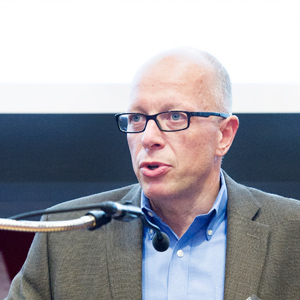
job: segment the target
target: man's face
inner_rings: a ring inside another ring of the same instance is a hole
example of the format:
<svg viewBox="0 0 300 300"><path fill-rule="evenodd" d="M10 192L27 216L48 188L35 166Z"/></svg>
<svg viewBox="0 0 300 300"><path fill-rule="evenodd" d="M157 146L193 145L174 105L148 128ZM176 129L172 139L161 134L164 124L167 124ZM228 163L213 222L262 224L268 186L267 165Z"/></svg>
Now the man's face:
<svg viewBox="0 0 300 300"><path fill-rule="evenodd" d="M193 196L200 192L204 185L209 183L219 166L217 163L216 149L220 138L220 119L213 117L208 118L192 117L190 127L186 130L174 132L161 132L153 120L149 121L143 133L127 134L128 142L134 171L146 196L153 201L160 201L164 199L179 198ZM157 65L149 69L135 82L132 92L129 112L136 112L150 115L171 110L182 110L194 112L199 111L215 111L215 106L207 87L211 81L211 73L202 74L198 67L179 63L174 64L171 60L163 64Z"/></svg>

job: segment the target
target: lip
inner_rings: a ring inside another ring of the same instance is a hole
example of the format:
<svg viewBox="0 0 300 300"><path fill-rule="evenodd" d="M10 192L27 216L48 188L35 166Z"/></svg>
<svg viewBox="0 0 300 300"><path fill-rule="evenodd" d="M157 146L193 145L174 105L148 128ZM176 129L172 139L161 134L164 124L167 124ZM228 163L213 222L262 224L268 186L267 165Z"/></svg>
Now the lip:
<svg viewBox="0 0 300 300"><path fill-rule="evenodd" d="M139 165L142 174L147 177L152 177L152 178L161 176L162 175L169 171L169 170L171 167L170 165L160 162L152 161L150 162L143 162Z"/></svg>

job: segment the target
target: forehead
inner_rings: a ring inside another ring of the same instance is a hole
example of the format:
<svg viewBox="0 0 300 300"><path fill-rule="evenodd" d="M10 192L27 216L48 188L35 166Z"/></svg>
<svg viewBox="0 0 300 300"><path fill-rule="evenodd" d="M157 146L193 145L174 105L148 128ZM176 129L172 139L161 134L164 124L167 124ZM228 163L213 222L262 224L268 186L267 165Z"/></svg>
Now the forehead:
<svg viewBox="0 0 300 300"><path fill-rule="evenodd" d="M173 109L207 109L211 104L211 90L213 82L214 72L211 66L204 62L196 62L190 59L174 57L169 57L161 60L152 65L148 66L137 75L132 85L129 110L137 109L141 110L145 108L148 112L149 108L160 110L158 111Z"/></svg>

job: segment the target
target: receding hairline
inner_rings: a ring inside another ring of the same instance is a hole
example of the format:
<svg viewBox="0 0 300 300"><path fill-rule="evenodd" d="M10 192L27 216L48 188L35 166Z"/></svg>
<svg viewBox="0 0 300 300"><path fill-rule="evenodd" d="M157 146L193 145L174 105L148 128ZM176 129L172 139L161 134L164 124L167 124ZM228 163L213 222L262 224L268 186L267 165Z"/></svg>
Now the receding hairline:
<svg viewBox="0 0 300 300"><path fill-rule="evenodd" d="M169 61L179 62L181 61L186 64L197 66L205 70L210 73L214 75L214 84L211 85L211 94L215 99L215 103L219 110L223 112L231 114L232 110L232 106L231 83L229 75L224 67L214 56L209 53L195 48L187 47L181 47L168 50L160 53L151 58L143 64L137 72L133 79L132 87L146 74L154 68L163 64L164 62Z"/></svg>
<svg viewBox="0 0 300 300"><path fill-rule="evenodd" d="M180 48L176 48L164 51L154 56L144 63L137 72L134 78L136 78L144 74L145 72L166 60L183 61L187 63L195 64L201 66L212 66L212 65L208 58L209 54L206 52L193 48L185 47Z"/></svg>

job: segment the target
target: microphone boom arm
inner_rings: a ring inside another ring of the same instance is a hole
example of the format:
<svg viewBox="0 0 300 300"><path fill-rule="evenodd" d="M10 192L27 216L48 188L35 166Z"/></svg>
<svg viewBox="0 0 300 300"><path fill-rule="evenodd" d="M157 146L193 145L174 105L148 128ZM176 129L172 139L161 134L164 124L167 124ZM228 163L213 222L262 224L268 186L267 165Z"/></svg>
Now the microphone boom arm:
<svg viewBox="0 0 300 300"><path fill-rule="evenodd" d="M104 211L90 211L85 215L79 218L70 220L54 221L33 221L21 220L21 221L10 219L6 219L0 218L0 230L4 230L26 232L52 232L67 231L88 228L86 229L93 230L102 226L110 222L112 217L106 215Z"/></svg>
<svg viewBox="0 0 300 300"><path fill-rule="evenodd" d="M96 207L102 209L101 211L96 210L88 212L86 215L80 218L66 221L31 221L23 220L19 221L15 219L26 216L26 214L15 216L9 219L0 218L0 230L6 230L28 232L55 232L73 230L86 228L90 230L93 230L102 226L110 222L113 218L116 220L128 222L135 219L140 218L145 226L150 227L155 233L152 240L153 247L160 252L166 251L169 247L169 238L167 234L161 231L159 227L149 221L139 207L133 206L128 202L124 204L123 204L110 201L99 204L94 204L82 207L77 207L69 209L69 211L75 211L93 207L94 209ZM68 209L51 209L49 210L34 212L27 214L27 216L34 216L40 214L47 214L64 212Z"/></svg>
<svg viewBox="0 0 300 300"><path fill-rule="evenodd" d="M77 219L65 221L30 221L24 220L20 221L0 218L0 230L20 231L23 232L54 232L72 230L80 229L85 228L91 228L96 224L95 218L91 215L86 215Z"/></svg>

